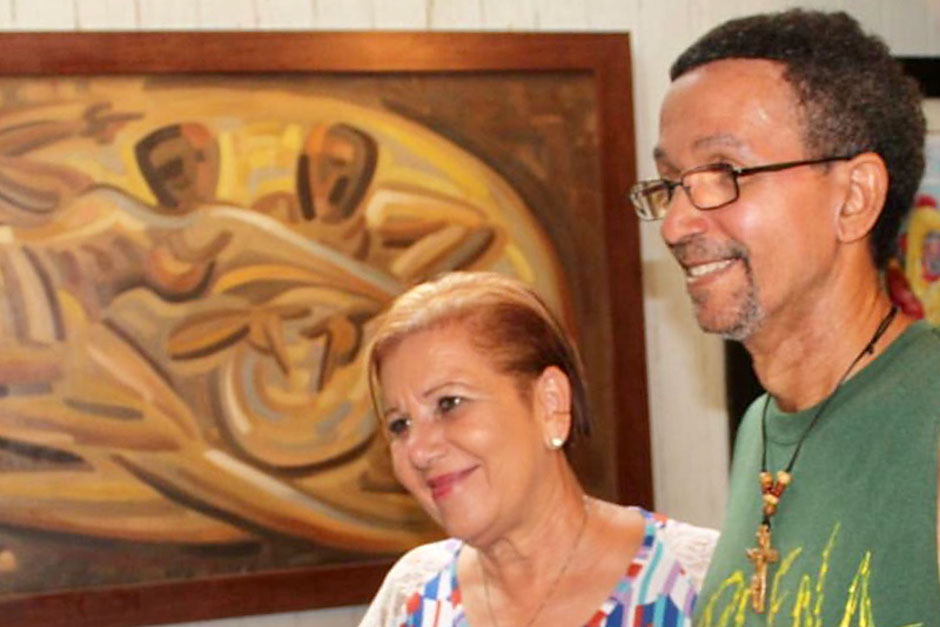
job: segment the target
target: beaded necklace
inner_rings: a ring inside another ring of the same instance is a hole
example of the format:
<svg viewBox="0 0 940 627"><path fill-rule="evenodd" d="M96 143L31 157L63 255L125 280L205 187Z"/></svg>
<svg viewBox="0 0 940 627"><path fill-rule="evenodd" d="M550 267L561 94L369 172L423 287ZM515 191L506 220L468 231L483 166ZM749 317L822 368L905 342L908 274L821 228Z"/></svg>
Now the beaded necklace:
<svg viewBox="0 0 940 627"><path fill-rule="evenodd" d="M752 609L757 613L764 613L766 604L768 566L779 559L779 552L772 547L771 520L776 513L783 494L792 481L792 471L806 438L850 374L865 355L873 354L877 342L887 330L899 310L894 305L882 320L869 341L850 364L838 381L833 390L820 406L799 438L789 461L783 470L777 471L775 479L767 467L767 432L766 425L770 394L766 397L761 416L762 455L759 479L762 497L762 520L756 532L757 546L746 551L748 559L754 563L755 572L751 579L751 599Z"/></svg>

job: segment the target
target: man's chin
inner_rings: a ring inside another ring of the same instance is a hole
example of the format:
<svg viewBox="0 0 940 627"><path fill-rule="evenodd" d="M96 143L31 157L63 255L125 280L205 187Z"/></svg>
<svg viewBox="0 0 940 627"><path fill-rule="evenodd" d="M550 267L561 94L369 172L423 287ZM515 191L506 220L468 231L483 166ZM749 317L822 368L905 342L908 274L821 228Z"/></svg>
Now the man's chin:
<svg viewBox="0 0 940 627"><path fill-rule="evenodd" d="M759 329L761 317L756 312L744 311L737 311L732 314L724 313L724 315L711 315L699 308L696 311L696 319L702 331L706 333L720 335L723 339L742 342L748 338Z"/></svg>

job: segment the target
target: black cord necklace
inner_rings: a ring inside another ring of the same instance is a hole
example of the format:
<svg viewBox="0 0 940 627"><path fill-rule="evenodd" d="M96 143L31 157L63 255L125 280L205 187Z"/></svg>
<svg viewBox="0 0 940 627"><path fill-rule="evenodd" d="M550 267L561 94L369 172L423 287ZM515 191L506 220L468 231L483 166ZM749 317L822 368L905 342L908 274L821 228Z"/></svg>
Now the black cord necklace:
<svg viewBox="0 0 940 627"><path fill-rule="evenodd" d="M758 547L747 550L747 557L754 563L755 572L751 580L752 608L757 613L765 612L767 584L767 570L769 564L777 561L779 554L771 545L771 519L776 512L782 495L792 480L792 471L806 438L851 373L864 356L873 354L877 342L885 333L897 314L898 308L893 305L887 315L883 318L869 341L849 365L838 381L833 390L820 406L798 439L796 446L785 468L777 472L775 477L767 470L767 432L766 425L770 394L766 397L761 416L762 455L761 460L760 482L762 497L762 520L756 534Z"/></svg>

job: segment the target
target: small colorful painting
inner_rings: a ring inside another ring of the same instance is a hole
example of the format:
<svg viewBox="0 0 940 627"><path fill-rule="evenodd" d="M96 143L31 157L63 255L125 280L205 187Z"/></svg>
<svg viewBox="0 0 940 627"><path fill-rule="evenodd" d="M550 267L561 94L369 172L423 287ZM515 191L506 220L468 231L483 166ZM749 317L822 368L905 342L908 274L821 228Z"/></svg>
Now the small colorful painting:
<svg viewBox="0 0 940 627"><path fill-rule="evenodd" d="M940 325L940 100L929 98L925 103L928 135L925 146L926 167L923 180L912 210L904 224L899 235L897 256L889 264L886 274L887 283L893 299L905 312L914 317L925 319L935 325Z"/></svg>

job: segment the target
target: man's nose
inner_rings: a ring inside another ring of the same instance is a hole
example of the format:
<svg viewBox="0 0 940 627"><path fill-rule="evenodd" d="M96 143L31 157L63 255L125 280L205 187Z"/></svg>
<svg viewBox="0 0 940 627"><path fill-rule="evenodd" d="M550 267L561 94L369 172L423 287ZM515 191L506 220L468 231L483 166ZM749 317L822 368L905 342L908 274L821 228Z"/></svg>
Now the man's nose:
<svg viewBox="0 0 940 627"><path fill-rule="evenodd" d="M706 230L708 218L705 211L699 209L693 205L685 188L679 185L675 191L662 222L660 230L662 237L666 244L672 246L692 236L700 234Z"/></svg>

